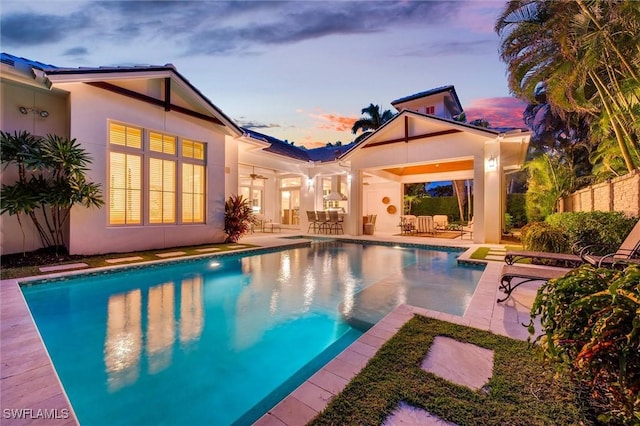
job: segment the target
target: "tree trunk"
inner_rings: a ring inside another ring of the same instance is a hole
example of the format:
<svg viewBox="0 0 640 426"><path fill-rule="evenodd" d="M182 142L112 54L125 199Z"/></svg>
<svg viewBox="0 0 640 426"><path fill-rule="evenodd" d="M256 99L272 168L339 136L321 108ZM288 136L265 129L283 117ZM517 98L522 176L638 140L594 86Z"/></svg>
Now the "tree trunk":
<svg viewBox="0 0 640 426"><path fill-rule="evenodd" d="M453 180L453 186L457 199L460 217L460 220L463 221L465 220L464 215L464 202L465 194L464 190L465 182L464 180Z"/></svg>

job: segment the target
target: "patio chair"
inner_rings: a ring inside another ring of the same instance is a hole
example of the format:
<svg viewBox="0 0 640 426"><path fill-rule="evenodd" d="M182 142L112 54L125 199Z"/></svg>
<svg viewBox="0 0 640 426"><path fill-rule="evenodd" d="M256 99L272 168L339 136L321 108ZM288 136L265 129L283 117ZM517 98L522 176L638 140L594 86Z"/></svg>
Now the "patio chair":
<svg viewBox="0 0 640 426"><path fill-rule="evenodd" d="M314 233L317 233L319 228L319 223L315 211L307 211L307 217L309 224L307 233L309 233L312 228Z"/></svg>
<svg viewBox="0 0 640 426"><path fill-rule="evenodd" d="M373 225L373 229L375 232L375 228L377 216L376 214L371 214L370 216L369 214L368 223L374 224Z"/></svg>
<svg viewBox="0 0 640 426"><path fill-rule="evenodd" d="M425 233L434 234L435 230L434 226L433 217L431 216L418 216L417 219L417 229L418 233Z"/></svg>
<svg viewBox="0 0 640 426"><path fill-rule="evenodd" d="M433 215L433 220L436 232L446 230L448 226L448 216L446 215Z"/></svg>
<svg viewBox="0 0 640 426"><path fill-rule="evenodd" d="M521 266L511 265L504 265L502 270L499 289L505 293L505 297L497 299L497 304L506 301L511 295L514 290L521 285L528 282L539 281L546 282L552 279L562 277L572 269L559 269L541 268ZM514 284L511 282L517 278L522 280Z"/></svg>
<svg viewBox="0 0 640 426"><path fill-rule="evenodd" d="M318 232L321 233L326 233L330 232L330 227L329 218L326 211L316 211L316 213L318 224Z"/></svg>
<svg viewBox="0 0 640 426"><path fill-rule="evenodd" d="M640 256L640 220L639 220L616 251L616 252L607 254L603 256L598 256L590 254L590 246L585 247L580 253L581 259L585 262L598 267L613 267L624 266L629 263L640 263L639 254Z"/></svg>
<svg viewBox="0 0 640 426"><path fill-rule="evenodd" d="M410 234L416 232L416 216L414 215L401 215L400 218L401 220L399 225L401 229L401 234Z"/></svg>
<svg viewBox="0 0 640 426"><path fill-rule="evenodd" d="M466 226L463 226L459 229L461 229L461 239L463 238L465 233L467 233L470 235L470 239L472 239L473 235L473 225L474 227L473 220L473 216L469 222L468 222Z"/></svg>
<svg viewBox="0 0 640 426"><path fill-rule="evenodd" d="M342 227L342 222L339 215L337 211L333 210L328 211L329 217L329 230L331 234L334 230L337 235L339 230L341 232L340 233L344 234L343 225Z"/></svg>

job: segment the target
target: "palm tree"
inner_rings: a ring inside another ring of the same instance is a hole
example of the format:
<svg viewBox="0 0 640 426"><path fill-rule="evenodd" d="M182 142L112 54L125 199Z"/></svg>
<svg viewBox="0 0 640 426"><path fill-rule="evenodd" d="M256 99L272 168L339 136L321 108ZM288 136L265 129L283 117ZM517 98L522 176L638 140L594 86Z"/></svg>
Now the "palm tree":
<svg viewBox="0 0 640 426"><path fill-rule="evenodd" d="M640 127L640 2L623 2L612 0L578 0L571 2L552 2L541 0L514 0L509 2L497 21L495 29L501 37L501 57L508 66L509 84L511 91L522 99L531 99L536 84L542 81L546 82L548 87L547 95L550 106L558 114L570 112L584 115L597 131L592 131L592 137L599 137L600 144L610 138L615 140L626 170L631 171L638 165Z"/></svg>
<svg viewBox="0 0 640 426"><path fill-rule="evenodd" d="M369 116L360 119L355 122L352 127L352 133L355 134L360 130L364 132L353 141L358 142L395 116L390 110L385 110L382 114L379 105L370 104L369 106L361 110L361 114Z"/></svg>

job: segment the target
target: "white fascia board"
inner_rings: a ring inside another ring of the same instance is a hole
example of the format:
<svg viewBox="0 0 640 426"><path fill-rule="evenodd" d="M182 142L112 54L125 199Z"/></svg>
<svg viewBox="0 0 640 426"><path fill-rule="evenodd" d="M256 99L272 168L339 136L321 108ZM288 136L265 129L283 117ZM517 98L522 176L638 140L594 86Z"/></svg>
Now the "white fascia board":
<svg viewBox="0 0 640 426"><path fill-rule="evenodd" d="M245 133L242 134L242 135L236 138L238 142L248 146L244 148L246 151L250 151L261 150L270 147L271 143L262 140L256 139L252 137Z"/></svg>
<svg viewBox="0 0 640 426"><path fill-rule="evenodd" d="M139 79L164 78L174 76L173 72L169 71L135 72L122 72L118 71L92 72L83 73L81 69L77 72L60 74L56 73L45 73L45 75L52 83L66 83L121 80L128 79L128 80Z"/></svg>

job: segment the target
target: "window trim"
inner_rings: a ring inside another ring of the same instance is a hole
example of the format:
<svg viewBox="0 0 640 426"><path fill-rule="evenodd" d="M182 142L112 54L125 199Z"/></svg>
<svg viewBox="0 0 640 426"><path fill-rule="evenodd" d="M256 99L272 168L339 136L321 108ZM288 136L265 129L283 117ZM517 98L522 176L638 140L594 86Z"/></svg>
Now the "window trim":
<svg viewBox="0 0 640 426"><path fill-rule="evenodd" d="M143 227L203 225L207 223L207 202L208 176L207 161L208 143L206 142L165 132L130 124L115 120L107 120L107 128L106 145L107 149L106 162L107 172L106 176L107 196L107 227ZM111 152L139 156L141 163L141 179L140 223L111 223L111 187L110 183L111 171ZM174 220L170 222L151 222L150 209L151 192L150 183L151 159L172 161L174 165ZM194 221L184 222L182 205L183 201L183 164L190 164L202 167L203 180L202 199L202 221ZM137 148L111 143L111 124L138 129L141 133L141 148ZM176 145L174 154L150 150L150 139L151 133L172 137ZM202 145L203 159L183 156L183 140Z"/></svg>

